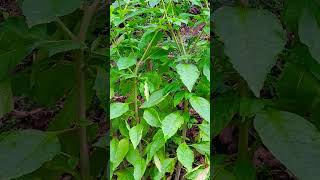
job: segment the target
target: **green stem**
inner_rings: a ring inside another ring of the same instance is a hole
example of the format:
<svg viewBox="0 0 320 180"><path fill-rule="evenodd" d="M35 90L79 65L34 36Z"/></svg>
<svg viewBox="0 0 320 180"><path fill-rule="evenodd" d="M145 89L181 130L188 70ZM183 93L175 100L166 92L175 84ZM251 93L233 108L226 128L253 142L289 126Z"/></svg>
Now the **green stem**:
<svg viewBox="0 0 320 180"><path fill-rule="evenodd" d="M239 133L238 150L238 159L241 160L245 160L249 158L248 143L249 130L249 126L250 124L248 120L246 120L246 121L239 125Z"/></svg>
<svg viewBox="0 0 320 180"><path fill-rule="evenodd" d="M57 17L57 22L61 27L70 37L73 41L79 41L78 37L75 36L69 29L61 20L61 19Z"/></svg>
<svg viewBox="0 0 320 180"><path fill-rule="evenodd" d="M86 100L85 83L85 79L86 75L85 74L86 70L84 54L83 49L76 56L75 66L76 65L77 93L78 97L77 108L77 121L80 122L86 119ZM80 172L82 180L90 180L90 170L89 151L88 147L86 127L79 127L78 134L79 132L80 150ZM95 0L91 6L86 6L81 24L80 31L78 35L79 42L85 42L87 31L93 16L97 10L100 0Z"/></svg>

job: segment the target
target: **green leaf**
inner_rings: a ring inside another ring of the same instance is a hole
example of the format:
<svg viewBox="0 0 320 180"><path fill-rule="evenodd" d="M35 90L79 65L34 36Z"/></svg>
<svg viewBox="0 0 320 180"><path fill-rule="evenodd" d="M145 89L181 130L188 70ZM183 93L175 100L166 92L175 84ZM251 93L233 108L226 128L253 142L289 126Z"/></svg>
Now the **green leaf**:
<svg viewBox="0 0 320 180"><path fill-rule="evenodd" d="M164 139L167 140L175 134L178 130L184 123L184 119L177 111L166 116L162 122L162 130L164 135Z"/></svg>
<svg viewBox="0 0 320 180"><path fill-rule="evenodd" d="M256 180L256 173L255 168L253 164L249 159L243 160L238 159L235 164L233 172L234 176L235 174L236 179L251 180Z"/></svg>
<svg viewBox="0 0 320 180"><path fill-rule="evenodd" d="M49 23L55 21L56 21L57 17L68 15L80 7L82 2L81 0L71 0L67 1L61 0L24 0L22 5L22 9L24 16L26 16L29 27L39 24L45 23Z"/></svg>
<svg viewBox="0 0 320 180"><path fill-rule="evenodd" d="M135 126L130 129L129 132L130 139L133 145L133 146L135 150L140 141L142 137L143 127L143 125L141 124L139 124Z"/></svg>
<svg viewBox="0 0 320 180"><path fill-rule="evenodd" d="M284 32L280 23L276 16L272 15L268 10L246 9L234 7L223 7L215 11L213 19L215 20L215 26L214 30L224 43L226 56L227 54L234 67L247 82L249 86L256 96L258 97L263 86L267 74L276 61L276 57L282 50L285 44L285 39Z"/></svg>
<svg viewBox="0 0 320 180"><path fill-rule="evenodd" d="M96 90L96 94L100 100L104 108L106 109L105 106L107 105L106 103L109 98L107 95L108 88L109 86L108 82L108 78L109 74L107 72L104 68L98 67L97 70L97 74L95 82L94 89ZM112 92L110 92L110 96L112 97Z"/></svg>
<svg viewBox="0 0 320 180"><path fill-rule="evenodd" d="M199 114L202 118L208 122L210 122L210 103L205 99L201 97L193 96L192 96L189 101L190 101L191 106L194 108L197 113L199 113Z"/></svg>
<svg viewBox="0 0 320 180"><path fill-rule="evenodd" d="M47 133L35 130L25 130L21 131L5 133L0 135L0 161L8 163L0 163L0 179L13 179L32 172L41 167L44 163L53 159L60 151L60 144L58 139L55 135L51 133Z"/></svg>
<svg viewBox="0 0 320 180"><path fill-rule="evenodd" d="M145 172L146 168L146 163L145 159L141 158L140 157L137 161L136 163L135 161L134 168L134 179L137 180L141 180L141 179L143 176Z"/></svg>
<svg viewBox="0 0 320 180"><path fill-rule="evenodd" d="M54 106L60 98L62 98L67 92L73 88L75 83L74 68L71 63L63 63L55 65L49 68L44 71L42 69L43 68L40 64L39 67L35 65L33 73L34 77L34 85L32 91L32 95L35 100L39 103L44 106Z"/></svg>
<svg viewBox="0 0 320 180"><path fill-rule="evenodd" d="M177 157L180 163L185 167L186 167L188 172L192 171L192 165L194 161L194 156L193 152L185 142L181 144L180 144L177 149Z"/></svg>
<svg viewBox="0 0 320 180"><path fill-rule="evenodd" d="M113 139L111 143L110 152L112 158L110 160L112 163L112 170L115 170L123 160L125 157L129 149L129 140L125 138L116 143L118 141Z"/></svg>
<svg viewBox="0 0 320 180"><path fill-rule="evenodd" d="M134 180L133 173L133 168L129 167L130 168L123 169L116 172L115 171L115 175L117 175L117 179L120 180Z"/></svg>
<svg viewBox="0 0 320 180"><path fill-rule="evenodd" d="M222 168L216 168L216 170L214 172L214 179L217 180L236 180L235 174L234 176L231 172L230 172Z"/></svg>
<svg viewBox="0 0 320 180"><path fill-rule="evenodd" d="M126 103L120 103L116 102L118 103L112 103L110 106L110 119L113 119L119 117L125 113L129 110L129 105Z"/></svg>
<svg viewBox="0 0 320 180"><path fill-rule="evenodd" d="M150 6L153 7L159 4L160 0L150 0L148 1Z"/></svg>
<svg viewBox="0 0 320 180"><path fill-rule="evenodd" d="M135 165L135 164L141 156L138 149L134 149L133 146L130 145L129 151L128 152L126 156L126 159L130 164Z"/></svg>
<svg viewBox="0 0 320 180"><path fill-rule="evenodd" d="M177 68L177 72L180 76L180 80L181 79L183 83L191 93L192 90L194 85L199 77L200 73L198 70L197 66L196 66L192 64L179 64L175 67Z"/></svg>
<svg viewBox="0 0 320 180"><path fill-rule="evenodd" d="M164 95L164 90L162 89L157 91L153 93L152 93L148 101L144 102L141 106L141 108L149 108L154 106L158 104L162 101L164 100L167 95L168 94Z"/></svg>
<svg viewBox="0 0 320 180"><path fill-rule="evenodd" d="M204 76L205 75L209 82L210 82L210 66L206 64L205 66L204 64L203 71Z"/></svg>
<svg viewBox="0 0 320 180"><path fill-rule="evenodd" d="M272 110L269 110L265 112L257 114L254 123L255 128L264 144L279 161L280 161L292 172L300 179L316 180L320 175L320 168L318 164L320 160L320 134L315 126L303 118L295 114L289 112Z"/></svg>
<svg viewBox="0 0 320 180"><path fill-rule="evenodd" d="M215 108L213 110L213 125L214 123L213 130L213 135L214 137L220 133L229 123L232 119L235 114L239 111L239 107L240 105L238 97L235 96L230 94L225 94L227 95L219 96L214 99L214 106Z"/></svg>
<svg viewBox="0 0 320 180"><path fill-rule="evenodd" d="M175 158L168 158L164 160L162 164L162 168L160 172L159 170L156 175L155 175L153 179L157 180L161 180L162 176L163 178L167 172L171 174L174 169L175 165Z"/></svg>
<svg viewBox="0 0 320 180"><path fill-rule="evenodd" d="M120 57L118 61L117 62L118 69L121 70L126 69L136 64L137 58L135 56L131 55L127 57Z"/></svg>
<svg viewBox="0 0 320 180"><path fill-rule="evenodd" d="M11 86L11 82L9 81L0 81L0 118L1 118L6 114L13 110L13 98Z"/></svg>
<svg viewBox="0 0 320 180"><path fill-rule="evenodd" d="M300 19L299 24L299 36L302 43L306 44L309 48L312 56L320 63L320 26L317 22L315 15L313 15L311 10L307 8L305 8Z"/></svg>
<svg viewBox="0 0 320 180"><path fill-rule="evenodd" d="M192 146L194 148L200 153L204 155L208 155L209 157L210 153L210 142L201 142L201 143L189 145Z"/></svg>
<svg viewBox="0 0 320 180"><path fill-rule="evenodd" d="M157 127L161 127L161 123L158 113L155 109L151 108L146 110L145 109L143 116L143 117L150 126Z"/></svg>
<svg viewBox="0 0 320 180"><path fill-rule="evenodd" d="M164 146L166 141L165 141L163 133L161 130L158 130L156 134L153 136L152 141L149 145L148 143L147 149L148 151L147 158L147 162L149 162L152 158L156 152Z"/></svg>
<svg viewBox="0 0 320 180"><path fill-rule="evenodd" d="M203 168L202 165L199 166L195 168L191 171L187 173L184 177L187 179L192 180L204 180L208 179L208 175L210 168L211 167Z"/></svg>
<svg viewBox="0 0 320 180"><path fill-rule="evenodd" d="M83 44L70 40L60 40L58 41L47 41L43 42L38 46L45 48L48 52L50 57L56 54L73 50L81 49L85 47Z"/></svg>

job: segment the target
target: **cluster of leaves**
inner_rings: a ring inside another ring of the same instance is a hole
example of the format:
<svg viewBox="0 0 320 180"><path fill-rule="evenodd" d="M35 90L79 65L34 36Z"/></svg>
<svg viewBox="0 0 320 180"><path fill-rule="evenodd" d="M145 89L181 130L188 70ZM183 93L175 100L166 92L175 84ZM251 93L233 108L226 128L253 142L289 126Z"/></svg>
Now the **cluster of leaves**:
<svg viewBox="0 0 320 180"><path fill-rule="evenodd" d="M132 179L137 180L149 178L154 179L170 178L175 180L180 178L204 180L209 178L210 159L210 106L209 102L210 90L210 51L208 38L209 32L209 6L206 1L196 0L186 0L182 1L170 0L130 0L128 1L115 1L111 6L110 12L111 32L111 46L110 50L111 62L110 112L111 126L110 134L112 138L110 144L110 174L113 179ZM192 13L193 8L198 12ZM189 132L196 134L192 137Z"/></svg>
<svg viewBox="0 0 320 180"><path fill-rule="evenodd" d="M101 102L107 102L109 98L105 98L101 95L107 93L107 75L102 73L106 63L106 45L102 31L106 23L105 15L106 7L101 0L90 1L76 0L22 0L20 6L24 16L7 17L0 25L0 117L13 110L13 97L26 97L40 106L51 108L55 107L57 103L63 102L63 107L50 122L46 131L32 129L8 131L0 134L0 179L48 179L57 180L67 173L75 179L96 179L103 176L106 180L107 166L107 156L106 133L99 133L98 122L89 121L85 117L85 110L104 104L92 100L96 95L101 98ZM91 149L86 148L87 140ZM78 101L85 98L88 102ZM84 112L83 116L78 112Z"/></svg>
<svg viewBox="0 0 320 180"><path fill-rule="evenodd" d="M252 164L252 155L259 146L264 145L296 178L304 180L314 180L320 177L320 170L318 164L320 156L320 134L319 130L320 86L320 2L315 0L285 0L283 6L273 9L245 3L246 1L227 6L221 1L215 1L217 6L213 12L214 50L214 91L213 131L215 137L221 133L223 129L230 125L237 126L239 130L238 145L238 158L233 164L232 156L217 154L213 155L215 171L214 179L255 179L258 171ZM248 144L249 137L255 141Z"/></svg>

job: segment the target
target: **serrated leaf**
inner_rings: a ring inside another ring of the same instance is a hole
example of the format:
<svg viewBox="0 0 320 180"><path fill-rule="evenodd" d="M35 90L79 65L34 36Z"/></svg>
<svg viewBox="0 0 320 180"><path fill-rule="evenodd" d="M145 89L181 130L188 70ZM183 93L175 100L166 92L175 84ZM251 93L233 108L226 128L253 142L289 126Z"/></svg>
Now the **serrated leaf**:
<svg viewBox="0 0 320 180"><path fill-rule="evenodd" d="M257 114L254 123L255 128L259 134L260 137L265 146L270 150L272 154L300 179L316 180L320 175L320 168L318 165L320 158L320 134L315 126L303 118L295 114L289 112L272 110L269 110L262 113Z"/></svg>
<svg viewBox="0 0 320 180"><path fill-rule="evenodd" d="M129 110L129 105L126 103L112 103L110 106L110 119L113 119L119 117L125 113Z"/></svg>
<svg viewBox="0 0 320 180"><path fill-rule="evenodd" d="M135 126L130 129L129 132L130 139L133 145L133 146L135 150L140 141L142 137L143 127L143 125L141 124L139 124Z"/></svg>
<svg viewBox="0 0 320 180"><path fill-rule="evenodd" d="M188 172L192 171L192 165L194 160L194 156L193 152L186 143L183 143L179 145L177 149L177 157L180 163L185 167L186 167Z"/></svg>
<svg viewBox="0 0 320 180"><path fill-rule="evenodd" d="M25 130L21 131L4 133L0 135L0 158L1 162L11 162L9 163L0 163L0 179L13 179L32 172L41 167L45 162L49 161L55 157L60 151L60 144L58 138L54 134L50 133L43 132L35 130Z"/></svg>
<svg viewBox="0 0 320 180"><path fill-rule="evenodd" d="M155 109L151 108L146 110L145 109L143 116L143 117L150 126L157 127L161 127L161 123L158 113Z"/></svg>
<svg viewBox="0 0 320 180"><path fill-rule="evenodd" d="M184 119L177 111L166 116L162 122L162 128L161 126L164 135L164 139L166 140L173 136L184 123Z"/></svg>
<svg viewBox="0 0 320 180"><path fill-rule="evenodd" d="M175 67L177 68L177 72L180 76L180 78L185 86L186 86L190 93L192 90L194 85L199 77L200 73L197 67L198 66L196 66L192 64L179 64Z"/></svg>
<svg viewBox="0 0 320 180"><path fill-rule="evenodd" d="M247 82L250 88L256 96L259 96L267 74L276 61L276 57L284 47L285 43L285 39L284 32L280 23L276 17L266 10L246 9L235 7L222 7L214 12L215 27L214 30L224 43L226 56L227 54L234 67Z"/></svg>
<svg viewBox="0 0 320 180"><path fill-rule="evenodd" d="M22 10L24 15L26 16L28 24L30 27L38 24L47 23L51 22L56 21L57 17L63 16L71 13L80 7L82 2L81 0L71 0L67 1L61 0L24 0L22 6Z"/></svg>
<svg viewBox="0 0 320 180"><path fill-rule="evenodd" d="M192 96L189 101L190 101L191 106L195 109L195 110L202 118L208 122L210 122L210 103L205 99L201 97L196 96Z"/></svg>

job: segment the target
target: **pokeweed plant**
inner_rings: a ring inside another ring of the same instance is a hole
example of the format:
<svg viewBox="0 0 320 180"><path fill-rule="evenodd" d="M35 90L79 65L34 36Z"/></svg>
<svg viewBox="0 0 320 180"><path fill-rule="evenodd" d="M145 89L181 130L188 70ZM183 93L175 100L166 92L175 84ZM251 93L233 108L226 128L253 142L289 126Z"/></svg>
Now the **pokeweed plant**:
<svg viewBox="0 0 320 180"><path fill-rule="evenodd" d="M111 37L110 60L111 72L110 97L111 101L110 110L111 127L110 132L111 139L110 146L110 174L112 179L132 179L136 180L145 179L209 179L210 160L210 105L209 101L210 93L210 65L209 61L210 53L208 37L209 33L209 5L207 1L193 0L178 1L172 0L132 0L130 1L116 1L110 6Z"/></svg>
<svg viewBox="0 0 320 180"><path fill-rule="evenodd" d="M107 76L105 72L106 52L106 39L103 35L103 31L106 25L106 4L100 0L89 1L77 0L64 1L60 0L26 0L20 1L23 16L7 17L0 25L0 90L1 94L0 101L0 117L13 110L13 96L23 96L30 99L42 107L54 108L57 103L63 103L63 107L50 122L46 131L32 130L9 130L0 134L0 179L58 179L67 174L75 179L81 179L85 180L101 178L106 180L107 156L106 132L98 133L98 123L106 123L89 121L85 112L97 104L103 105L108 102L107 93ZM100 99L100 103L94 100L97 95Z"/></svg>
<svg viewBox="0 0 320 180"><path fill-rule="evenodd" d="M317 179L320 174L318 163L320 157L319 108L320 63L319 49L320 21L319 16L320 4L315 0L299 1L292 1L286 0L280 14L281 20L270 10L250 7L249 1L240 1L232 6L224 6L217 8L213 13L213 30L215 34L214 52L214 95L213 124L215 137L220 134L227 125L231 124L238 127L238 152L236 162L233 157L220 154L213 155L215 171L213 179L257 179L256 170L252 162L252 157L259 146L264 146L298 179L304 180Z"/></svg>

